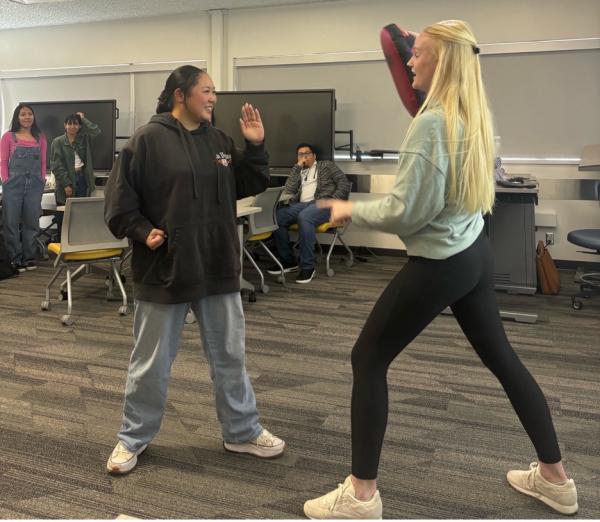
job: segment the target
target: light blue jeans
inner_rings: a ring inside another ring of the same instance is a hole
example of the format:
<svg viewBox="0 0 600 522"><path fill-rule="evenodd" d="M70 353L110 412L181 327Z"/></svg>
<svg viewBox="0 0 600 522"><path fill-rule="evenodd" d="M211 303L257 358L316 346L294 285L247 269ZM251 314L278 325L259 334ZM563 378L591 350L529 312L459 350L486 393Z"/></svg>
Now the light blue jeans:
<svg viewBox="0 0 600 522"><path fill-rule="evenodd" d="M235 443L246 442L258 436L262 432L253 389L245 370L245 323L240 294L236 293L211 296L190 303L172 304L163 304L140 301L135 301L134 332L134 348L130 360L126 386L122 426L118 437L130 451L134 452L152 440L158 432L163 418L171 369L177 350L186 315L190 307L194 312L199 325L202 342L209 365L215 393L217 415L222 427L223 438L226 442Z"/></svg>

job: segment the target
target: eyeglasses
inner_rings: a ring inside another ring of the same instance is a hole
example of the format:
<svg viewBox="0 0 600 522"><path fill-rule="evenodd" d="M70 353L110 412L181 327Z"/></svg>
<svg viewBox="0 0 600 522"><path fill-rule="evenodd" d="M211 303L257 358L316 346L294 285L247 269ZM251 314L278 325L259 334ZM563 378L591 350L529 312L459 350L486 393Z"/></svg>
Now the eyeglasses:
<svg viewBox="0 0 600 522"><path fill-rule="evenodd" d="M307 157L313 155L313 152L298 152L297 155L299 157Z"/></svg>

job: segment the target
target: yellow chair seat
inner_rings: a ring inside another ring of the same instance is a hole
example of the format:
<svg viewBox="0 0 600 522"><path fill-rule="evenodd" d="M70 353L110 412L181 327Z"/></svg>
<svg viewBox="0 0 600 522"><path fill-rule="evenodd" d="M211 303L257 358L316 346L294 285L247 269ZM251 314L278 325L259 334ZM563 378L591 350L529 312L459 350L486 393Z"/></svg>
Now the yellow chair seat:
<svg viewBox="0 0 600 522"><path fill-rule="evenodd" d="M121 256L123 249L101 249L99 250L95 250L80 252L74 252L66 254L62 257L66 261L82 261L107 258ZM48 243L48 251L58 256L61 252L60 243Z"/></svg>
<svg viewBox="0 0 600 522"><path fill-rule="evenodd" d="M336 228L341 227L344 225L337 223L332 225L331 223L327 222L316 227L315 230L316 233L323 233L327 231L331 228ZM289 230L294 231L298 231L300 225L296 224L292 224L289 228Z"/></svg>
<svg viewBox="0 0 600 522"><path fill-rule="evenodd" d="M264 232L266 233L258 234L254 235L247 238L247 241L262 241L268 238L272 235L272 232Z"/></svg>

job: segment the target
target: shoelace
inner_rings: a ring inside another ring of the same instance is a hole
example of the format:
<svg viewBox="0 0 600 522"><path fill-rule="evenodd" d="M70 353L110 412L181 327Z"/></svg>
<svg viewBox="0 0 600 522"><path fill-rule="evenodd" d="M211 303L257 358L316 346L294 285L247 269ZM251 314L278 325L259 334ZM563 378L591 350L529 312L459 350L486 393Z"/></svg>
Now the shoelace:
<svg viewBox="0 0 600 522"><path fill-rule="evenodd" d="M113 452L113 457L115 457L128 456L132 454L124 445L120 444L118 444L118 445Z"/></svg>
<svg viewBox="0 0 600 522"><path fill-rule="evenodd" d="M537 462L534 462L530 464L530 469L532 471L528 474L527 479L527 484L529 488L529 489L534 490L535 488L535 478L536 470L538 466Z"/></svg>
<svg viewBox="0 0 600 522"><path fill-rule="evenodd" d="M273 447L275 444L275 436L271 434L268 430L264 429L263 430L256 440L256 443L263 446Z"/></svg>
<svg viewBox="0 0 600 522"><path fill-rule="evenodd" d="M329 507L330 512L333 512L338 502L342 497L345 491L345 489L344 484L340 483L338 483L338 488L333 492L331 493L335 493L335 498L333 502Z"/></svg>

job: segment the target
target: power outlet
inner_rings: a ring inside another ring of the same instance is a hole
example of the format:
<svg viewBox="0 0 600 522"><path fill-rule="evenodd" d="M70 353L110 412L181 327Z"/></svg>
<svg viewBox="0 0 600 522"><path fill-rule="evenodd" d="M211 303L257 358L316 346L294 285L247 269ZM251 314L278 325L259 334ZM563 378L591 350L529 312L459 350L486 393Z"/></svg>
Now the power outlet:
<svg viewBox="0 0 600 522"><path fill-rule="evenodd" d="M554 233L552 232L546 232L545 235L545 239L546 245L553 245L555 244L554 237Z"/></svg>

